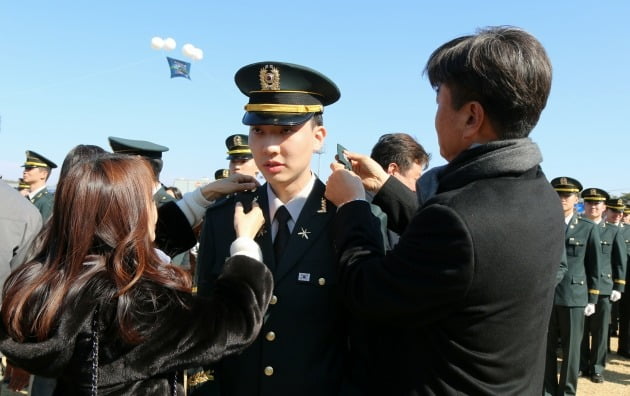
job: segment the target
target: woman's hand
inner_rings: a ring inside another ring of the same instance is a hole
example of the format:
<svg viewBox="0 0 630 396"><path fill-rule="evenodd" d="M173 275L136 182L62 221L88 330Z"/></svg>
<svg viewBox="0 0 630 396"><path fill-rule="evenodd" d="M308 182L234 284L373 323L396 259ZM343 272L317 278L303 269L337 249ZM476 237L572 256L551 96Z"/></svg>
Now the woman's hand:
<svg viewBox="0 0 630 396"><path fill-rule="evenodd" d="M234 226L237 238L242 237L247 237L254 239L265 222L264 215L257 202L252 202L252 209L247 213L245 213L241 202L237 202L235 207Z"/></svg>

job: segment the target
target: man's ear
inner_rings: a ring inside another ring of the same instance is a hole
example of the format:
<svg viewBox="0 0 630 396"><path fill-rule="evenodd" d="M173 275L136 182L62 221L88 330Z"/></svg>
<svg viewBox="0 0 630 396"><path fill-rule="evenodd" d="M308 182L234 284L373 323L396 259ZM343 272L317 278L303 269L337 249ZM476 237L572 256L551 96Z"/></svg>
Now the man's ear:
<svg viewBox="0 0 630 396"><path fill-rule="evenodd" d="M320 151L323 146L325 138L327 134L327 131L324 126L315 126L313 129L313 136L315 140L314 148L314 152L316 152Z"/></svg>
<svg viewBox="0 0 630 396"><path fill-rule="evenodd" d="M485 111L483 107L479 102L475 101L471 101L464 105L466 112L467 117L465 125L464 137L469 140L474 141L479 135L485 120Z"/></svg>
<svg viewBox="0 0 630 396"><path fill-rule="evenodd" d="M399 174L400 172L399 166L395 163L393 162L388 164L387 170L386 170L389 175L393 175L398 172Z"/></svg>

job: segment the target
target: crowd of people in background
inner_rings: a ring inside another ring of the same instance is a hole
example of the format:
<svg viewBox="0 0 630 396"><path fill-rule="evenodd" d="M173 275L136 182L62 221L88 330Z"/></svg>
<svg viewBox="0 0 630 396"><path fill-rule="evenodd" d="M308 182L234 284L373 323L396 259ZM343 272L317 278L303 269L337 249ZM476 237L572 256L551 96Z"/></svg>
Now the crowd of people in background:
<svg viewBox="0 0 630 396"><path fill-rule="evenodd" d="M227 167L215 171L215 180L187 193L159 181L168 147L149 141L109 136L109 149L81 143L70 150L63 161L54 194L45 184L58 165L40 153L28 149L21 179L15 189L0 180L0 280L2 291L0 350L6 358L5 380L14 391L27 388L32 396L88 394L234 396L295 395L413 395L428 394L545 395L576 394L579 375L603 383L611 336L619 337L617 354L630 359L630 300L625 293L630 242L630 203L564 175L549 181L541 169L542 153L529 136L546 104L551 87L552 65L538 40L519 27L491 27L448 41L431 53L424 70L437 95L436 130L444 166L429 168L431 156L412 135L401 132L380 135L369 155L343 151L331 167L329 180L321 181L309 166L328 135L322 113L342 95L336 84L320 71L287 62L258 62L243 66L235 75L236 86L248 99L242 121L249 132L226 137ZM512 209L495 216L496 205ZM575 208L581 198L586 209L581 214Z"/></svg>

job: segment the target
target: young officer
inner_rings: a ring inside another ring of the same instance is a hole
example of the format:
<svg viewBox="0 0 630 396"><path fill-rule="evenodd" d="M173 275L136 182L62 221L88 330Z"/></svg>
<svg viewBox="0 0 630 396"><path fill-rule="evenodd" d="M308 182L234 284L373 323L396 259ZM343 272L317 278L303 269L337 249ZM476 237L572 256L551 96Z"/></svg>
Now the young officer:
<svg viewBox="0 0 630 396"><path fill-rule="evenodd" d="M601 241L601 255L602 259L600 267L599 294L594 314L586 319L584 332L581 346L580 367L583 375L590 375L591 380L596 383L604 383L603 373L606 361L608 333L611 316L611 301L618 301L624 289L625 279L625 270L627 259L626 246L618 227L603 220L602 216L606 207L606 203L610 196L606 191L598 188L587 188L581 193L585 203L585 216L598 225Z"/></svg>
<svg viewBox="0 0 630 396"><path fill-rule="evenodd" d="M273 271L275 285L274 294L263 327L255 343L241 354L222 361L214 373L214 382L219 384L221 396L337 395L342 385L346 344L346 332L337 287L337 266L332 241L332 220L337 208L324 197L325 186L310 169L312 154L321 149L327 133L322 116L324 107L337 101L341 95L337 86L323 74L303 66L279 62L261 62L244 66L235 75L237 87L250 99L242 122L249 127L249 144L256 163L268 183L254 192L237 194L207 209L201 236L197 273L197 286L199 295L209 295L227 257L234 232L225 224L231 224L236 202L242 201L246 208L256 199L265 214L265 227L256 239L262 250L264 263Z"/></svg>
<svg viewBox="0 0 630 396"><path fill-rule="evenodd" d="M54 199L53 194L47 188L46 183L50 176L52 170L58 166L55 163L42 155L32 151L26 151L26 160L24 164L23 179L24 183L29 184L29 192L28 197L40 212L45 223L52 213Z"/></svg>
<svg viewBox="0 0 630 396"><path fill-rule="evenodd" d="M565 244L567 263L567 272L556 287L553 307L547 337L547 345L544 386L544 395L551 396L562 394L569 395L576 394L580 362L580 347L584 330L585 317L593 314L598 298L598 287L601 257L600 252L601 242L597 225L589 219L578 216L575 209L582 186L580 182L570 177L556 177L550 183L558 194L562 205L566 225ZM556 352L558 337L561 341L562 359L559 380L557 374L557 357Z"/></svg>

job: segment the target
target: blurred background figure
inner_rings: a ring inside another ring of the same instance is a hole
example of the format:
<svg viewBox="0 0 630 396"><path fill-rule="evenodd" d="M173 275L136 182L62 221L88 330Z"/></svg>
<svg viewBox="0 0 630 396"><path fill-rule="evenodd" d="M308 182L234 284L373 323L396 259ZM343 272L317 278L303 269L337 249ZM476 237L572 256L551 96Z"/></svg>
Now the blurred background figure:
<svg viewBox="0 0 630 396"><path fill-rule="evenodd" d="M421 177L422 173L428 166L431 156L425 150L422 145L415 140L411 135L404 133L393 133L382 135L373 148L370 157L377 161L387 173L397 178L412 191L416 192L416 181Z"/></svg>
<svg viewBox="0 0 630 396"><path fill-rule="evenodd" d="M183 195L181 191L178 187L174 186L170 186L165 188L166 193L170 195L177 200L181 199L183 196Z"/></svg>
<svg viewBox="0 0 630 396"><path fill-rule="evenodd" d="M230 171L231 170L222 168L215 171L214 176L215 180L220 180L229 177L230 173Z"/></svg>
<svg viewBox="0 0 630 396"><path fill-rule="evenodd" d="M50 176L52 170L58 166L55 163L42 155L32 151L26 151L26 160L24 164L23 179L24 183L29 185L29 192L28 197L40 212L45 223L52 213L54 194L48 190L46 183Z"/></svg>
<svg viewBox="0 0 630 396"><path fill-rule="evenodd" d="M23 179L24 178L19 178L18 186L17 187L17 191L23 196L27 197L30 191L30 187L29 184L25 183Z"/></svg>
<svg viewBox="0 0 630 396"><path fill-rule="evenodd" d="M248 143L248 136L243 134L236 134L228 137L225 142L228 151L227 151L229 163L229 171L232 173L239 173L256 177L261 184L264 182L262 175L253 159L253 155Z"/></svg>
<svg viewBox="0 0 630 396"><path fill-rule="evenodd" d="M176 200L171 195L167 194L166 189L159 179L163 166L162 153L168 151L168 147L142 140L136 140L110 136L108 139L111 147L114 153L119 153L133 155L138 155L143 157L149 161L152 167L154 176L154 200L159 207L166 203L171 202Z"/></svg>

